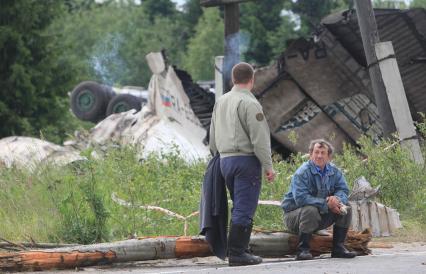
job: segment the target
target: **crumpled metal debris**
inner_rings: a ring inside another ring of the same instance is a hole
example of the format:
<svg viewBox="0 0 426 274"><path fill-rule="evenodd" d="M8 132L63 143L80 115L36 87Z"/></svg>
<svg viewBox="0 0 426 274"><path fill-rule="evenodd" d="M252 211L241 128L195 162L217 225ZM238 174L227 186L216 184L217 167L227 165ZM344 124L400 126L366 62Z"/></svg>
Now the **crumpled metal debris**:
<svg viewBox="0 0 426 274"><path fill-rule="evenodd" d="M371 185L366 179L363 175L361 177L355 180L352 192L351 193L348 197L350 201L357 201L365 199L374 199L380 192L380 185L374 188Z"/></svg>

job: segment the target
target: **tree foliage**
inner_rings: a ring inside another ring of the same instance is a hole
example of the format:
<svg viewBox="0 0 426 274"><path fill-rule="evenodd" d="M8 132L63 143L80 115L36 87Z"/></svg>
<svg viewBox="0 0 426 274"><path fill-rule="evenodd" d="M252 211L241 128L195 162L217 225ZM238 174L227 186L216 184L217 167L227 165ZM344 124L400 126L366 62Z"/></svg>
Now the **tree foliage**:
<svg viewBox="0 0 426 274"><path fill-rule="evenodd" d="M242 34L242 39L243 47L247 49L243 55L244 59L249 62L253 62L262 65L268 64L272 58L272 48L275 46L268 43L267 35L276 31L282 23L283 19L281 15L284 5L284 1L280 0L265 0L263 1L258 1L246 3L241 5L241 15L240 22Z"/></svg>
<svg viewBox="0 0 426 274"><path fill-rule="evenodd" d="M60 60L61 50L56 43L58 36L47 34L46 30L55 18L59 16L64 12L60 1L42 1L8 0L1 1L0 12L0 117L1 124L0 131L0 137L12 135L39 135L40 131L52 138L65 135L67 110L65 99L67 88L69 84L69 64Z"/></svg>
<svg viewBox="0 0 426 274"><path fill-rule="evenodd" d="M176 13L175 5L172 1L168 0L143 0L142 3L142 7L144 7L144 10L146 14L149 18L151 22L154 22L155 18L158 17L167 17L174 16Z"/></svg>
<svg viewBox="0 0 426 274"><path fill-rule="evenodd" d="M426 0L413 0L410 5L410 8L426 8Z"/></svg>
<svg viewBox="0 0 426 274"><path fill-rule="evenodd" d="M222 18L220 16L218 9L212 8L206 10L200 19L195 29L195 35L189 42L187 53L184 59L184 66L190 73L195 80L209 80L214 78L214 57L218 55L223 55L224 45L223 39L224 35L224 27Z"/></svg>
<svg viewBox="0 0 426 274"><path fill-rule="evenodd" d="M276 30L272 32L268 32L267 37L268 44L271 46L271 50L270 54L271 58L275 58L285 51L287 45L290 41L306 34L307 30L298 25L298 22L294 19L295 14L289 13L282 16L282 21L280 25Z"/></svg>
<svg viewBox="0 0 426 274"><path fill-rule="evenodd" d="M187 0L184 5L183 7L184 19L190 28L190 31L193 31L198 22L199 18L203 15L203 10L200 5L200 1L198 0Z"/></svg>
<svg viewBox="0 0 426 274"><path fill-rule="evenodd" d="M314 1L308 0L296 0L298 1L293 1L292 6L292 11L298 14L302 17L303 24L307 24L311 28L315 27L320 22L322 18L331 13L336 11L341 10L347 9L352 6L354 0L318 0Z"/></svg>
<svg viewBox="0 0 426 274"><path fill-rule="evenodd" d="M376 8L386 8L399 9L403 9L407 8L407 6L403 0L374 0L373 3L373 7Z"/></svg>
<svg viewBox="0 0 426 274"><path fill-rule="evenodd" d="M72 60L78 69L75 73L76 77L75 85L79 82L85 80L92 80L111 85L133 85L146 86L151 75L145 60L145 55L152 51L158 51L166 49L172 61L179 64L187 40L185 28L181 26L179 16L158 16L151 18L144 5L138 5L130 3L112 3L105 5L71 14L54 23L51 30L56 33L62 32L66 34L61 42L62 47L66 50L64 58Z"/></svg>

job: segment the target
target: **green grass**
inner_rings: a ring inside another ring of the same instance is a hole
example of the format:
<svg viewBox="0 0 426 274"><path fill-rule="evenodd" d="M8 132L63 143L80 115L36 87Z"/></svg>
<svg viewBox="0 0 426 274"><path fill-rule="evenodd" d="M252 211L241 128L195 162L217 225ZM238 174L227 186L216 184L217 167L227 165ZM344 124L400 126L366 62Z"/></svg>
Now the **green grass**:
<svg viewBox="0 0 426 274"><path fill-rule="evenodd" d="M150 205L164 207L185 217L198 209L201 187L206 164L202 162L187 164L180 157L178 152L159 156L152 155L141 163L137 161L134 147L109 149L103 159L92 159L88 150L84 153L90 160L70 166L57 168L52 166L41 167L32 174L14 169L0 168L0 237L15 241L27 241L31 238L39 242L71 242L88 243L123 239L133 235L141 236L156 235L183 235L184 221L158 212L135 207L131 208L120 205L112 200L112 194L134 205ZM408 154L398 146L386 149L393 141L386 141L376 144L366 137L359 140L360 149L346 147L343 153L335 157L334 162L345 171L345 175L349 184L361 175L366 177L374 186L382 185L382 192L379 200L389 206L396 208L401 214L402 218L410 234L413 227L424 227L426 223L426 174L425 167L420 167L409 160ZM291 176L304 159L300 153L287 161L275 161L274 166L278 174L274 184L263 182L261 200L281 200L289 185ZM274 206L259 206L255 218L255 228L270 230L283 230L281 208ZM188 235L198 235L198 215L188 219ZM367 162L361 160L368 156Z"/></svg>

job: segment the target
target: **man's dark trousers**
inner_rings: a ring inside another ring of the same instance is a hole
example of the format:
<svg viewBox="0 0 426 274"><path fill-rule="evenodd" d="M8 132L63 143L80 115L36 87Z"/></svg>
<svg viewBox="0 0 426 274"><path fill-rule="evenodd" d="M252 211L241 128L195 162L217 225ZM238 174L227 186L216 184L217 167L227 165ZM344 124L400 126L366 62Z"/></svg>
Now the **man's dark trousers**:
<svg viewBox="0 0 426 274"><path fill-rule="evenodd" d="M261 186L261 175L262 171L260 162L256 156L232 156L221 158L220 165L222 174L225 179L226 184L233 202L233 207L231 213L231 219L233 224L237 224L245 226L251 225L257 207Z"/></svg>
<svg viewBox="0 0 426 274"><path fill-rule="evenodd" d="M318 230L324 229L328 227L333 224L336 224L338 227L347 228L350 226L352 213L350 207L348 207L348 211L346 215L341 215L335 214L330 211L325 214L320 214L318 208L308 205L297 209L290 212L284 213L284 220L285 224L289 230L295 233L304 233L311 234Z"/></svg>

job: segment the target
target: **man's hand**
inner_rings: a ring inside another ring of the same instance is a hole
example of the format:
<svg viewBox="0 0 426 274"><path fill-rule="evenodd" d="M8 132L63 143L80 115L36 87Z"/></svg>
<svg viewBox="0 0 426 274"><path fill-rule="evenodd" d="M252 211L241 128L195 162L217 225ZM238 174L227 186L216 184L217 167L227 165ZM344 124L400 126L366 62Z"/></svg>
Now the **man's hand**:
<svg viewBox="0 0 426 274"><path fill-rule="evenodd" d="M335 196L330 196L326 198L328 207L332 213L336 214L340 214L340 208L341 204L339 199Z"/></svg>
<svg viewBox="0 0 426 274"><path fill-rule="evenodd" d="M275 178L276 174L276 173L273 169L273 168L266 170L265 173L266 177L268 181L269 182L273 182Z"/></svg>

